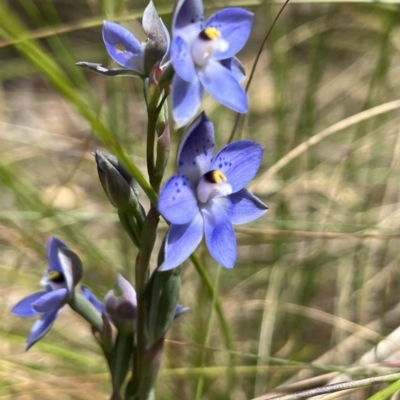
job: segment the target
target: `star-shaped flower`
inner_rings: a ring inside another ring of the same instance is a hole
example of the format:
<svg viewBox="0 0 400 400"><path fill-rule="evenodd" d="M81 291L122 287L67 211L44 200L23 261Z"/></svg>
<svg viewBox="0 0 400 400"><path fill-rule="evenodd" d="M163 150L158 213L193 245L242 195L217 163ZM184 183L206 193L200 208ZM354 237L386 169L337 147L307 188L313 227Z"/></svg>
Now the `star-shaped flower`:
<svg viewBox="0 0 400 400"><path fill-rule="evenodd" d="M82 276L82 265L78 256L73 252L60 240L51 236L47 246L47 252L49 268L44 278L41 282L45 288L45 291L35 293L23 299L12 308L12 312L17 315L23 317L30 317L40 315L40 319L35 322L26 343L27 350L31 347L38 341L50 330L62 307L66 304L73 298L75 285L78 283Z"/></svg>
<svg viewBox="0 0 400 400"><path fill-rule="evenodd" d="M248 140L234 142L222 148L218 154L214 157L214 128L203 112L188 128L180 144L177 158L178 174L172 176L165 184L160 194L158 205L160 213L171 223L165 243L165 259L159 270L168 270L176 267L186 260L197 247L204 236L209 250L213 258L223 267L231 269L234 265L237 257L236 240L232 224L242 224L252 221L261 216L267 211L267 207L256 197L244 188L254 177L262 161L263 149L259 144Z"/></svg>
<svg viewBox="0 0 400 400"><path fill-rule="evenodd" d="M111 76L118 75L132 75L144 78L148 76L155 65L159 62L164 62L169 50L170 38L169 33L161 19L159 17L152 1L150 1L144 12L142 20L143 29L148 37L147 41L142 43L129 31L120 25L116 23L108 21L104 21L102 35L107 51L113 60L125 68L114 68L108 69L103 67L99 64L86 62L80 62L76 65L91 69L102 74Z"/></svg>
<svg viewBox="0 0 400 400"><path fill-rule="evenodd" d="M172 28L173 38L171 46L171 58L175 73L172 85L172 94L173 114L178 126L183 126L195 115L200 106L205 89L216 100L222 104L240 113L248 112L247 95L239 83L243 74L241 65L234 56L240 51L248 39L252 27L253 13L241 8L229 8L221 10L210 17L208 21L204 22L203 6L201 0L178 0L174 11Z"/></svg>

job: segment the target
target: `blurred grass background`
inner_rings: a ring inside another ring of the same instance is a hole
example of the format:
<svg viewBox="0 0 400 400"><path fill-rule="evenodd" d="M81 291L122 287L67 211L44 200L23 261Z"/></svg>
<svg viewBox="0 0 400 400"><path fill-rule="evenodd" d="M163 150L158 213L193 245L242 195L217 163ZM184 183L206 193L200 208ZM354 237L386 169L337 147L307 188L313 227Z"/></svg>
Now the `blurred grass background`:
<svg viewBox="0 0 400 400"><path fill-rule="evenodd" d="M394 372L399 365L399 246L400 100L400 21L398 4L297 1L286 8L264 48L249 92L250 110L236 135L258 141L265 146L265 157L258 177L250 187L269 207L268 215L250 225L238 227L239 260L233 271L219 270L203 248L198 251L217 290L230 331L223 330L205 284L189 261L183 270L182 303L192 311L176 322L168 337L164 362L157 388L157 399L253 399L286 384L300 389L329 382L341 373L353 378ZM25 354L23 344L33 321L11 316L10 307L24 296L35 291L46 265L45 244L49 235L57 235L82 257L85 268L84 282L101 298L114 284L117 271L132 279L136 251L118 225L115 210L108 204L99 183L91 150L108 148L115 137L145 174L144 142L146 117L140 81L126 77L108 78L76 68L75 63L82 60L112 65L101 40L101 20L124 21L124 25L143 37L138 20L146 5L146 1L102 0L3 0L0 4L0 185L0 275L0 399L108 399L110 388L106 368L88 329L66 307L48 336ZM245 0L236 2L205 2L208 16L219 7L239 4L256 12L252 37L240 56L249 73L262 41L281 4ZM236 115L207 98L204 107L215 124L219 147L228 140ZM341 395L342 399L366 399L382 387L377 386ZM170 27L172 1L156 1L156 6ZM172 154L170 172L175 171ZM179 138L173 136L174 150Z"/></svg>

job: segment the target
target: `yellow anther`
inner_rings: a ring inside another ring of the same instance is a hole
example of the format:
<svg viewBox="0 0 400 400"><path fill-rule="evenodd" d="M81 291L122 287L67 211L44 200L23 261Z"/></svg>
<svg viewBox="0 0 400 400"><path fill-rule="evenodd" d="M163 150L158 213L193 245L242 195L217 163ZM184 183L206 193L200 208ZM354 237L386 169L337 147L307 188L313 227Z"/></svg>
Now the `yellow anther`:
<svg viewBox="0 0 400 400"><path fill-rule="evenodd" d="M209 40L214 40L220 37L221 35L220 30L219 32L216 28L210 27L207 28L203 30L204 34Z"/></svg>
<svg viewBox="0 0 400 400"><path fill-rule="evenodd" d="M210 171L204 175L204 178L210 183L218 184L223 182L227 180L226 176L220 171L218 170L213 170L211 171Z"/></svg>
<svg viewBox="0 0 400 400"><path fill-rule="evenodd" d="M49 281L56 281L60 278L61 274L60 272L56 271L49 271L47 276Z"/></svg>
<svg viewBox="0 0 400 400"><path fill-rule="evenodd" d="M114 45L114 46L117 51L118 52L123 53L127 51L124 45L120 44L118 44Z"/></svg>

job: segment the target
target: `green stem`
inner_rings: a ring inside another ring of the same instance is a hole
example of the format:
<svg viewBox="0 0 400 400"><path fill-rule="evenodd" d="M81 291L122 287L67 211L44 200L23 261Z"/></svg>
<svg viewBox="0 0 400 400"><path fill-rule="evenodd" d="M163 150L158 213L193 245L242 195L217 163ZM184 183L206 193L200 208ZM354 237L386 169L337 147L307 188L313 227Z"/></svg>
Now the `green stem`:
<svg viewBox="0 0 400 400"><path fill-rule="evenodd" d="M159 222L159 213L155 206L152 205L144 223L141 239L141 247L136 266L136 286L138 306L137 313L137 365L139 368L139 386L140 400L148 400L151 394L144 383L147 379L144 372L149 370L146 367L148 361L146 355L147 340L146 323L146 313L147 309L145 292L147 283L149 278L149 269L150 259L156 238L157 227Z"/></svg>
<svg viewBox="0 0 400 400"><path fill-rule="evenodd" d="M196 254L192 254L190 258L194 265L203 282L208 290L210 298L214 300L214 304L220 323L221 327L224 337L226 346L229 350L233 350L233 344L230 329L226 319L220 302L218 296L215 295L215 290L213 284L210 279L206 271L204 266Z"/></svg>
<svg viewBox="0 0 400 400"><path fill-rule="evenodd" d="M71 308L80 315L96 329L101 333L103 329L103 323L101 318L98 312L94 308L84 297L84 296L76 292L75 295L69 303L68 303Z"/></svg>

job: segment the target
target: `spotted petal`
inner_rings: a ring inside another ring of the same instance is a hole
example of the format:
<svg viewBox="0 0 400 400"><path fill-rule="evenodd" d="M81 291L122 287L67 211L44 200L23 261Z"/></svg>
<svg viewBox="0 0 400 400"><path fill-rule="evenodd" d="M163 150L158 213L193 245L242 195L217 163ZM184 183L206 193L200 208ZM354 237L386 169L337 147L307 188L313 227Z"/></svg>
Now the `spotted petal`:
<svg viewBox="0 0 400 400"><path fill-rule="evenodd" d="M253 19L253 13L250 12L242 8L226 8L212 15L206 24L206 27L212 27L217 29L221 34L221 36L229 45L225 51L217 50L213 56L215 60L220 60L232 57L238 52L240 51L247 41L251 31Z"/></svg>
<svg viewBox="0 0 400 400"><path fill-rule="evenodd" d="M177 267L187 259L195 250L201 241L203 234L203 218L199 212L193 220L187 224L183 225L171 225L167 237L165 248L165 258L164 263L160 266L160 270L163 271L169 270Z"/></svg>
<svg viewBox="0 0 400 400"><path fill-rule="evenodd" d="M233 224L244 224L252 221L260 217L267 212L268 208L263 202L251 193L245 189L239 191L230 195L223 199L220 204L223 206Z"/></svg>
<svg viewBox="0 0 400 400"><path fill-rule="evenodd" d="M214 137L214 130L213 125L203 112L201 113L193 123L189 126L181 140L177 155L178 167L178 171L187 177L196 185L202 176L204 174L209 171L209 170L214 153L215 142Z"/></svg>
<svg viewBox="0 0 400 400"><path fill-rule="evenodd" d="M244 90L240 85L235 77L229 69L225 68L222 64L215 60L210 59L206 65L201 69L198 70L198 77L205 90L217 101L227 107L239 113L245 113L248 109L248 103L246 94Z"/></svg>
<svg viewBox="0 0 400 400"><path fill-rule="evenodd" d="M204 222L206 243L212 257L224 268L233 268L237 257L236 240L235 235L230 218L222 206L221 206L215 201L210 201L205 208L201 210L204 217Z"/></svg>
<svg viewBox="0 0 400 400"><path fill-rule="evenodd" d="M119 64L127 68L132 69L140 73L143 73L143 52L141 44L132 33L118 24L104 20L103 29L103 40L110 57Z"/></svg>
<svg viewBox="0 0 400 400"><path fill-rule="evenodd" d="M203 26L204 22L204 14L203 5L201 0L178 0L176 3L173 14L173 18L172 27L174 37L177 35L181 35L189 40L187 41L191 42L194 38L201 30Z"/></svg>
<svg viewBox="0 0 400 400"><path fill-rule="evenodd" d="M238 191L248 184L254 177L261 163L263 154L263 147L254 142L246 140L234 142L226 146L217 154L212 163L211 169L217 169L224 173L232 187L232 191L233 193Z"/></svg>
<svg viewBox="0 0 400 400"><path fill-rule="evenodd" d="M185 224L191 221L199 211L192 183L183 175L173 175L166 183L161 191L158 203L158 207L161 214L171 223L180 225Z"/></svg>
<svg viewBox="0 0 400 400"><path fill-rule="evenodd" d="M191 82L195 77L196 73L194 64L189 44L181 37L177 36L173 41L171 45L171 58L175 71L181 78L187 82Z"/></svg>
<svg viewBox="0 0 400 400"><path fill-rule="evenodd" d="M57 309L52 312L46 313L37 321L35 323L32 328L29 336L26 343L26 351L31 347L45 335L49 331L58 315L61 309Z"/></svg>
<svg viewBox="0 0 400 400"><path fill-rule="evenodd" d="M66 288L62 288L45 293L45 294L32 303L32 308L38 313L44 313L51 312L58 309L62 306L66 299L68 294L68 290Z"/></svg>
<svg viewBox="0 0 400 400"><path fill-rule="evenodd" d="M177 126L180 127L186 125L196 114L201 105L201 102L204 94L204 90L197 78L193 79L190 83L185 81L177 74L175 74L173 79L172 88L172 96L173 116Z"/></svg>
<svg viewBox="0 0 400 400"><path fill-rule="evenodd" d="M16 315L22 317L31 317L37 315L38 313L33 309L32 304L36 301L41 297L47 293L46 291L41 291L43 292L38 292L26 297L19 302L12 308L11 312Z"/></svg>

